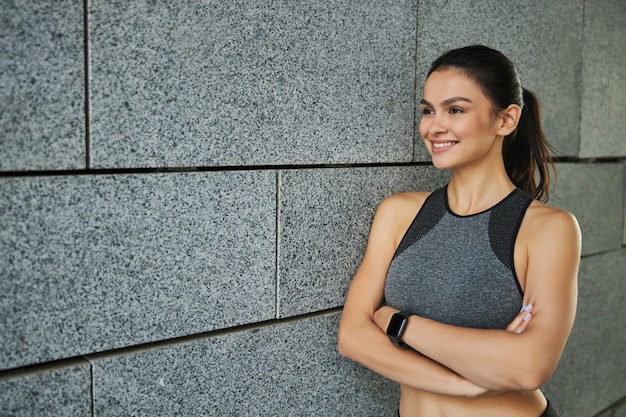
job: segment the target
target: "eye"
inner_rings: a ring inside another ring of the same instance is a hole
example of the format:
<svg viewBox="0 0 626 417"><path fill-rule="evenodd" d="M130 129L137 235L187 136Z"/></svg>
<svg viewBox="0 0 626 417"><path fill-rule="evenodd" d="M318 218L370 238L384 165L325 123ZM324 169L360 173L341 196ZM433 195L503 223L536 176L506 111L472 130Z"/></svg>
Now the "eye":
<svg viewBox="0 0 626 417"><path fill-rule="evenodd" d="M422 115L429 115L434 114L434 111L432 109L423 107L422 110Z"/></svg>
<svg viewBox="0 0 626 417"><path fill-rule="evenodd" d="M449 113L454 114L458 114L463 113L463 109L455 107L453 107L449 109Z"/></svg>

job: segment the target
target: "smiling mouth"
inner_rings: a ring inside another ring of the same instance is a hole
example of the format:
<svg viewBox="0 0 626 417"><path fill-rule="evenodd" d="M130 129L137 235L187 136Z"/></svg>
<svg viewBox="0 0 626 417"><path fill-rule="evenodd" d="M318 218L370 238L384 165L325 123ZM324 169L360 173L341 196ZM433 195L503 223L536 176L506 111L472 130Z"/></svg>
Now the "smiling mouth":
<svg viewBox="0 0 626 417"><path fill-rule="evenodd" d="M454 141L449 141L447 142L432 142L432 145L433 149L442 149L450 147L458 143Z"/></svg>

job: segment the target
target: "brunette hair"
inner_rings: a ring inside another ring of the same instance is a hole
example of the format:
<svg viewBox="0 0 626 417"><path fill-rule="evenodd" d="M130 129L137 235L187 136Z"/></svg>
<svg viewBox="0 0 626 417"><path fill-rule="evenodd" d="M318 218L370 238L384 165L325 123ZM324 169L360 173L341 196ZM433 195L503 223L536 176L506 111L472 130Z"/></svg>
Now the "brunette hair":
<svg viewBox="0 0 626 417"><path fill-rule="evenodd" d="M507 57L500 52L482 45L474 45L448 51L431 63L428 75L435 71L453 68L459 70L476 83L491 103L495 114L513 104L517 104L523 109L516 130L504 138L503 147L503 158L507 174L515 186L523 190L536 199L547 200L549 196L550 180L550 170L555 174L552 155L553 149L544 135L541 120L540 105L535 95L521 86L520 78L514 65Z"/></svg>

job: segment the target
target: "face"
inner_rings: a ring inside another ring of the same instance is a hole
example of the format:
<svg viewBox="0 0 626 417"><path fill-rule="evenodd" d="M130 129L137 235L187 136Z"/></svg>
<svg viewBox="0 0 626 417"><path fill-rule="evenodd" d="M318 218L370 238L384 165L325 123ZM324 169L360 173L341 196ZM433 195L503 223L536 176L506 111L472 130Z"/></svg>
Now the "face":
<svg viewBox="0 0 626 417"><path fill-rule="evenodd" d="M432 72L424 85L424 96L421 102L422 115L419 125L419 131L432 158L433 165L439 169L459 168L479 165L483 163L492 163L496 157L501 160L502 136L498 134L502 120L494 114L491 103L476 83L455 68Z"/></svg>

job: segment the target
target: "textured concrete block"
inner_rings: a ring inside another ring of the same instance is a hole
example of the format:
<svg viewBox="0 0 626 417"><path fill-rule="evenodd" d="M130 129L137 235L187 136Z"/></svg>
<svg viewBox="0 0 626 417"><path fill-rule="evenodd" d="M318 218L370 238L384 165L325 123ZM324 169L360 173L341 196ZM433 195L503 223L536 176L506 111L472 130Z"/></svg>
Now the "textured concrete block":
<svg viewBox="0 0 626 417"><path fill-rule="evenodd" d="M275 251L276 173L268 171L22 178L0 179L0 262L3 278L0 282L0 369L34 363L181 336L273 318L275 314Z"/></svg>
<svg viewBox="0 0 626 417"><path fill-rule="evenodd" d="M541 101L544 126L547 136L560 155L576 155L578 151L580 102L581 90L580 86L583 0L560 0L548 2L533 1L529 2L491 0L478 2L469 2L461 0L435 0L419 3L418 14L417 84L418 88L417 97L421 98L425 76L432 60L447 50L471 44L481 43L499 50L513 60L519 70L523 86L535 92ZM425 148L421 144L417 149L416 159L428 159Z"/></svg>
<svg viewBox="0 0 626 417"><path fill-rule="evenodd" d="M429 167L394 167L280 171L279 231L279 316L283 317L311 312L342 305L349 283L363 256L369 229L375 210L384 197L397 192L413 190L432 190L447 182L448 174Z"/></svg>
<svg viewBox="0 0 626 417"><path fill-rule="evenodd" d="M416 2L407 0L393 2L326 0L312 2L281 0L237 1L131 2L117 1L93 2L90 12L90 80L92 161L95 167L210 166L411 161L413 145L414 78Z"/></svg>
<svg viewBox="0 0 626 417"><path fill-rule="evenodd" d="M558 182L549 200L550 204L573 213L578 219L583 234L583 255L617 249L621 247L623 232L622 224L623 220L624 189L623 180L623 165L616 163L590 164L579 163L558 163L557 168Z"/></svg>
<svg viewBox="0 0 626 417"><path fill-rule="evenodd" d="M340 357L336 348L336 332L340 313L334 314L254 329L249 329L158 349L114 357L91 358L94 370L95 414L100 417L125 415L244 416L288 416L361 417L396 416L397 396L397 385L352 362Z"/></svg>
<svg viewBox="0 0 626 417"><path fill-rule="evenodd" d="M623 115L623 110L626 106L626 43L626 3L622 0L590 0L585 3L583 56L585 64L583 68L583 86L581 120L581 134L580 157L603 157L626 156L626 119Z"/></svg>
<svg viewBox="0 0 626 417"><path fill-rule="evenodd" d="M0 416L20 417L53 416L58 417L92 417L91 398L91 375L89 363L83 361L79 361L60 368L44 370L34 373L17 374L0 377Z"/></svg>
<svg viewBox="0 0 626 417"><path fill-rule="evenodd" d="M3 2L0 17L0 171L13 171L85 168L85 156L83 20L83 2L78 0Z"/></svg>
<svg viewBox="0 0 626 417"><path fill-rule="evenodd" d="M561 417L593 416L623 397L626 390L626 337L626 282L624 274L626 270L626 248L611 252L582 259L579 281L579 302L576 321L560 364L552 380L545 388L545 392L553 401L556 409Z"/></svg>
<svg viewBox="0 0 626 417"><path fill-rule="evenodd" d="M612 406L601 413L593 417L626 417L626 396L622 400Z"/></svg>

